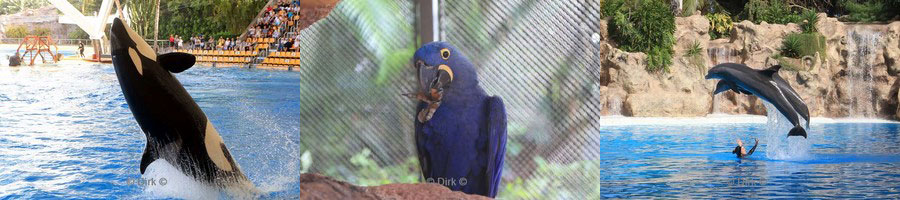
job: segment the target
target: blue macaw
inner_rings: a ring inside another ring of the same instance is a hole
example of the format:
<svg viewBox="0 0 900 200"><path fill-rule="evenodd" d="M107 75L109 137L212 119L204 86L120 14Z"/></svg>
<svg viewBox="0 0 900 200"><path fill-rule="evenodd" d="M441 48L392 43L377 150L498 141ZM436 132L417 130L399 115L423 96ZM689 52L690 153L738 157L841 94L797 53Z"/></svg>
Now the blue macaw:
<svg viewBox="0 0 900 200"><path fill-rule="evenodd" d="M426 181L441 184L453 190L495 198L499 187L504 159L507 134L507 121L505 107L500 97L490 96L479 86L476 70L471 62L456 48L445 42L433 42L424 45L415 52L414 57L420 91L408 96L420 100L416 109L415 136L420 166Z"/></svg>

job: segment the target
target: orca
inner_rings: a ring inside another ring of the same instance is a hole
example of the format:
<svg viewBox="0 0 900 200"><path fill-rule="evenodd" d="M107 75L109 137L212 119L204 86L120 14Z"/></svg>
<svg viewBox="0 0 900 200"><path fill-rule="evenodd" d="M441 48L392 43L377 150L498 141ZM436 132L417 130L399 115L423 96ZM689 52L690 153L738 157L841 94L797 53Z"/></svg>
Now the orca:
<svg viewBox="0 0 900 200"><path fill-rule="evenodd" d="M778 75L781 65L775 65L767 69L761 70L756 70L742 64L732 63L723 63L710 68L705 78L708 79L719 79L713 95L729 90L742 94L754 95L767 102L773 104L778 111L785 116L794 127L789 131L788 136L802 136L807 139L806 131L800 123L798 119L802 118L806 120L806 127L809 127L809 113L808 108L798 94L783 78Z"/></svg>
<svg viewBox="0 0 900 200"><path fill-rule="evenodd" d="M193 55L184 53L170 53L159 55L136 33L129 27L123 24L122 20L115 18L110 31L111 54L115 71L127 104L146 137L147 143L140 164L140 171L143 175L148 165L159 159L163 159L177 168L183 173L201 182L224 187L238 184L252 188L252 184L242 172L239 166L234 160L218 132L202 110L172 73L179 73L193 66L196 60Z"/></svg>

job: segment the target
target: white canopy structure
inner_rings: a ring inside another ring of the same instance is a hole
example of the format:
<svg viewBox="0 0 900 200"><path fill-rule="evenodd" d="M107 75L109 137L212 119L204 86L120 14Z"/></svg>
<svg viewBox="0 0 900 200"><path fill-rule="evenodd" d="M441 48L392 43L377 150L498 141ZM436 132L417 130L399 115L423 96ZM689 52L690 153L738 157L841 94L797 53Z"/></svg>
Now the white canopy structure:
<svg viewBox="0 0 900 200"><path fill-rule="evenodd" d="M105 35L104 30L106 25L113 21L109 18L111 10L113 6L113 0L103 0L99 11L98 16L86 16L65 0L48 0L51 4L63 13L63 15L59 17L59 22L66 24L75 24L89 35L91 39L102 39Z"/></svg>

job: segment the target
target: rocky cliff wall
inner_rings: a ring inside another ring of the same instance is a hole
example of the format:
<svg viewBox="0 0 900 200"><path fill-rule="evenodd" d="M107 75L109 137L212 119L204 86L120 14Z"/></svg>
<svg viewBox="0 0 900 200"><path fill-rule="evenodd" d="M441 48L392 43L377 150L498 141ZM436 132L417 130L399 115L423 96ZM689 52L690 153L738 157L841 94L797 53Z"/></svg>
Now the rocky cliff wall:
<svg viewBox="0 0 900 200"><path fill-rule="evenodd" d="M606 41L600 53L604 55L602 65L597 68L606 79L604 88L608 99L624 99L621 109L624 116L702 116L713 113L736 114L765 114L765 109L756 97L727 92L714 96L715 81L703 79L707 70L716 64L726 62L742 63L757 69L763 69L780 62L793 64L797 69L783 70L779 73L795 88L810 108L810 115L818 117L873 117L891 119L898 119L898 79L900 52L900 22L885 24L846 24L820 14L820 19L816 26L826 40L826 54L800 59L775 59L784 38L787 34L802 32L797 24L757 24L747 21L735 23L731 37L710 41L708 20L702 15L676 18L676 42L673 63L668 73L646 72L646 54L625 52L614 47L613 42ZM687 55L688 50L696 44L704 50L697 55ZM602 38L608 38L604 29Z"/></svg>

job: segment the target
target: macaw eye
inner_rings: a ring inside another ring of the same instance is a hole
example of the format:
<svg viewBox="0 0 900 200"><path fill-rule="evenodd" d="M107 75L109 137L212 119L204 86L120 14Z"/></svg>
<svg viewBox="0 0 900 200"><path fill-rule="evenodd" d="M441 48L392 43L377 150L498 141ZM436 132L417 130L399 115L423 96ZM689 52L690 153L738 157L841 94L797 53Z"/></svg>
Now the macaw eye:
<svg viewBox="0 0 900 200"><path fill-rule="evenodd" d="M441 55L444 60L448 60L450 56L450 52L449 49L445 48L443 49L441 49Z"/></svg>

